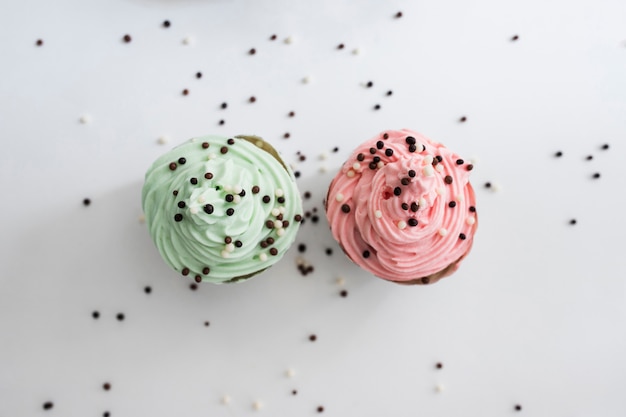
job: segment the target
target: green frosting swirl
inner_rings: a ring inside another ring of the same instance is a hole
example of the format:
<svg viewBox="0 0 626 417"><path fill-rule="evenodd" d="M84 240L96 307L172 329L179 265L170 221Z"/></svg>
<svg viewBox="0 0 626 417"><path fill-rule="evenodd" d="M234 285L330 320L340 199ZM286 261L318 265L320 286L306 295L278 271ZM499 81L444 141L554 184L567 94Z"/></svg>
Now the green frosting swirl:
<svg viewBox="0 0 626 417"><path fill-rule="evenodd" d="M158 158L146 173L142 194L142 202L147 226L154 242L165 261L174 269L199 281L218 283L238 281L252 276L279 261L295 239L302 215L302 203L291 169L285 165L272 147L258 137L242 136L232 138L210 135L191 139Z"/></svg>

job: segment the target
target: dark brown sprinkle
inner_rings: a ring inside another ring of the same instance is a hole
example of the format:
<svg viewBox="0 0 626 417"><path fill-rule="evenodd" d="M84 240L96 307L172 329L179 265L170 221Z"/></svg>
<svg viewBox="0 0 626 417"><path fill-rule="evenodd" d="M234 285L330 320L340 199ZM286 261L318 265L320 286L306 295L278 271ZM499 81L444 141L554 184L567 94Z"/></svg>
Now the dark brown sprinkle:
<svg viewBox="0 0 626 417"><path fill-rule="evenodd" d="M233 202L234 198L235 197L231 194L227 194L225 197L226 202Z"/></svg>
<svg viewBox="0 0 626 417"><path fill-rule="evenodd" d="M36 46L42 46L43 44L43 40L41 39L37 39L36 44Z"/></svg>
<svg viewBox="0 0 626 417"><path fill-rule="evenodd" d="M309 340L312 341L312 342L317 340L317 336L315 334L311 334L309 337Z"/></svg>
<svg viewBox="0 0 626 417"><path fill-rule="evenodd" d="M284 133L283 137L286 139L290 138L290 133L286 132L287 133Z"/></svg>
<svg viewBox="0 0 626 417"><path fill-rule="evenodd" d="M225 146L221 147L220 150L221 154L226 154L228 152L228 148Z"/></svg>
<svg viewBox="0 0 626 417"><path fill-rule="evenodd" d="M205 173L204 176L205 179L209 179L209 180L213 178L213 174L211 173Z"/></svg>
<svg viewBox="0 0 626 417"><path fill-rule="evenodd" d="M308 191L307 190L304 194L304 198L307 199L309 199L311 197L311 193Z"/></svg>
<svg viewBox="0 0 626 417"><path fill-rule="evenodd" d="M179 222L183 220L183 215L179 213L177 213L176 215L175 213L174 220L177 222Z"/></svg>
<svg viewBox="0 0 626 417"><path fill-rule="evenodd" d="M476 212L476 210L475 206L470 206L469 209L470 212Z"/></svg>
<svg viewBox="0 0 626 417"><path fill-rule="evenodd" d="M428 284L430 281L429 277L423 277L422 279L421 277L421 282L424 284Z"/></svg>
<svg viewBox="0 0 626 417"><path fill-rule="evenodd" d="M350 206L347 204L343 204L341 207L342 212L347 213L351 212L350 211Z"/></svg>
<svg viewBox="0 0 626 417"><path fill-rule="evenodd" d="M182 165L186 163L186 158L182 157L178 159L178 163Z"/></svg>
<svg viewBox="0 0 626 417"><path fill-rule="evenodd" d="M103 413L103 417L110 417L110 412L106 411Z"/></svg>
<svg viewBox="0 0 626 417"><path fill-rule="evenodd" d="M125 319L125 315L122 313L118 313L116 317L118 321L123 321Z"/></svg>
<svg viewBox="0 0 626 417"><path fill-rule="evenodd" d="M145 288L144 286L144 291L146 294L150 294L152 291L151 287L150 286L146 286Z"/></svg>
<svg viewBox="0 0 626 417"><path fill-rule="evenodd" d="M362 256L365 258L369 258L370 254L371 253L367 250L365 250L364 252L363 250Z"/></svg>
<svg viewBox="0 0 626 417"><path fill-rule="evenodd" d="M193 177L190 179L190 183L193 185L197 185L198 181L197 178Z"/></svg>
<svg viewBox="0 0 626 417"><path fill-rule="evenodd" d="M278 254L278 250L275 248L270 248L270 250L269 251L272 256L276 256Z"/></svg>
<svg viewBox="0 0 626 417"><path fill-rule="evenodd" d="M414 170L409 170L408 173L409 177L411 177L412 178L416 176L416 171Z"/></svg>
<svg viewBox="0 0 626 417"><path fill-rule="evenodd" d="M177 164L175 162L171 162L169 165L169 169L173 171L174 170L177 168Z"/></svg>
<svg viewBox="0 0 626 417"><path fill-rule="evenodd" d="M395 187L393 191L393 192L395 196L400 196L402 192L402 189L399 187Z"/></svg>
<svg viewBox="0 0 626 417"><path fill-rule="evenodd" d="M596 179L600 178L601 174L600 176L600 173L597 172L593 174L592 177L592 178Z"/></svg>
<svg viewBox="0 0 626 417"><path fill-rule="evenodd" d="M377 168L377 164L374 162L370 162L369 164L369 168L373 170L375 170Z"/></svg>
<svg viewBox="0 0 626 417"><path fill-rule="evenodd" d="M434 168L435 167L439 164L439 160L437 158L433 158L433 160L431 164Z"/></svg>
<svg viewBox="0 0 626 417"><path fill-rule="evenodd" d="M204 324L205 327L209 327L210 326L210 322L209 321L205 321Z"/></svg>
<svg viewBox="0 0 626 417"><path fill-rule="evenodd" d="M249 51L249 52L250 55L254 55L256 53L256 49L255 48L251 48Z"/></svg>
<svg viewBox="0 0 626 417"><path fill-rule="evenodd" d="M317 223L319 221L319 217L317 215L313 215L311 218L311 220L313 223Z"/></svg>
<svg viewBox="0 0 626 417"><path fill-rule="evenodd" d="M416 145L412 144L410 144L408 149L411 153L415 152L417 148L416 149Z"/></svg>
<svg viewBox="0 0 626 417"><path fill-rule="evenodd" d="M387 96L391 96L393 93L393 91L392 90L388 90L386 94Z"/></svg>
<svg viewBox="0 0 626 417"><path fill-rule="evenodd" d="M411 204L410 208L412 212L417 212L419 209L419 204L418 204L414 202L412 203Z"/></svg>
<svg viewBox="0 0 626 417"><path fill-rule="evenodd" d="M224 125L225 123L226 122L222 119L219 121L219 125Z"/></svg>
<svg viewBox="0 0 626 417"><path fill-rule="evenodd" d="M389 137L388 133L384 133L383 135L383 139L385 139L385 140L389 138Z"/></svg>
<svg viewBox="0 0 626 417"><path fill-rule="evenodd" d="M464 162L464 160L462 159L457 159L456 162L457 165L462 165Z"/></svg>
<svg viewBox="0 0 626 417"><path fill-rule="evenodd" d="M450 176L448 175L444 178L444 182L447 184L452 184L453 180L454 179Z"/></svg>
<svg viewBox="0 0 626 417"><path fill-rule="evenodd" d="M560 157L564 154L563 153L562 151L558 151L553 155L556 157Z"/></svg>
<svg viewBox="0 0 626 417"><path fill-rule="evenodd" d="M299 214L298 214L294 216L294 220L297 222L301 222L302 220L302 216Z"/></svg>
<svg viewBox="0 0 626 417"><path fill-rule="evenodd" d="M198 287L196 283L191 283L189 286L190 290L194 291L197 290Z"/></svg>
<svg viewBox="0 0 626 417"><path fill-rule="evenodd" d="M369 150L370 154L375 154L377 150L375 149L377 148L371 147Z"/></svg>
<svg viewBox="0 0 626 417"><path fill-rule="evenodd" d="M164 22L163 20L162 26L165 28L169 28L171 26L171 22L169 20L165 20Z"/></svg>
<svg viewBox="0 0 626 417"><path fill-rule="evenodd" d="M593 156L592 155L588 155L586 158L587 161L588 159L588 161L593 159Z"/></svg>
<svg viewBox="0 0 626 417"><path fill-rule="evenodd" d="M518 35L514 35L511 37L511 41L516 41L520 38L519 37Z"/></svg>
<svg viewBox="0 0 626 417"><path fill-rule="evenodd" d="M474 167L473 164L468 164L466 167L467 171L469 171L473 170Z"/></svg>
<svg viewBox="0 0 626 417"><path fill-rule="evenodd" d="M230 236L226 236L224 239L225 244L229 244L232 243L232 238Z"/></svg>
<svg viewBox="0 0 626 417"><path fill-rule="evenodd" d="M385 150L385 154L387 157L391 157L393 154L393 149L388 148L388 149Z"/></svg>
<svg viewBox="0 0 626 417"><path fill-rule="evenodd" d="M398 11L395 16L395 18L401 18L403 15L404 14L400 11Z"/></svg>
<svg viewBox="0 0 626 417"><path fill-rule="evenodd" d="M249 99L250 104L251 103L255 103L257 99L256 98L255 96L251 96Z"/></svg>
<svg viewBox="0 0 626 417"><path fill-rule="evenodd" d="M198 79L202 78L202 72L197 72L196 74L196 78Z"/></svg>
<svg viewBox="0 0 626 417"><path fill-rule="evenodd" d="M342 43L341 43L337 46L337 50L338 49L340 50L344 48L346 46Z"/></svg>
<svg viewBox="0 0 626 417"><path fill-rule="evenodd" d="M54 405L53 402L48 401L43 404L43 409L46 410L52 409Z"/></svg>
<svg viewBox="0 0 626 417"><path fill-rule="evenodd" d="M298 245L298 250L300 253L304 253L306 250L306 245L302 243Z"/></svg>
<svg viewBox="0 0 626 417"><path fill-rule="evenodd" d="M372 81L368 81L366 84L366 85L367 88L371 88L373 86L373 82Z"/></svg>
<svg viewBox="0 0 626 417"><path fill-rule="evenodd" d="M464 240L466 239L466 235L462 233L459 234L459 239Z"/></svg>
<svg viewBox="0 0 626 417"><path fill-rule="evenodd" d="M253 194L257 194L260 190L259 186L255 185L256 186L253 186L251 190Z"/></svg>
<svg viewBox="0 0 626 417"><path fill-rule="evenodd" d="M335 153L339 151L339 147L334 147L332 151L333 152Z"/></svg>
<svg viewBox="0 0 626 417"><path fill-rule="evenodd" d="M372 161L376 164L378 164L381 160L381 158L377 156L373 157Z"/></svg>
<svg viewBox="0 0 626 417"><path fill-rule="evenodd" d="M492 186L493 185L489 182L487 182L484 184L485 188L491 188Z"/></svg>
<svg viewBox="0 0 626 417"><path fill-rule="evenodd" d="M295 112L294 111L290 111L288 114L289 117L293 117L295 116Z"/></svg>
<svg viewBox="0 0 626 417"><path fill-rule="evenodd" d="M340 296L344 298L347 297L348 293L348 291L346 290L341 290L340 292Z"/></svg>
<svg viewBox="0 0 626 417"><path fill-rule="evenodd" d="M410 179L408 178L402 178L401 180L401 184L405 186L409 185L410 181Z"/></svg>
<svg viewBox="0 0 626 417"><path fill-rule="evenodd" d="M438 155L434 157L436 158L438 162L442 162L443 161L443 157L441 155Z"/></svg>
<svg viewBox="0 0 626 417"><path fill-rule="evenodd" d="M275 241L274 238L272 238L271 236L267 238L266 241L268 245L272 245Z"/></svg>
<svg viewBox="0 0 626 417"><path fill-rule="evenodd" d="M234 214L235 210L232 208L230 208L226 210L226 214L229 216L232 216Z"/></svg>
<svg viewBox="0 0 626 417"><path fill-rule="evenodd" d="M292 390L292 395L297 395L298 391L296 390Z"/></svg>
<svg viewBox="0 0 626 417"><path fill-rule="evenodd" d="M314 207L312 210L313 213L316 213L318 211L317 207Z"/></svg>
<svg viewBox="0 0 626 417"><path fill-rule="evenodd" d="M522 406L518 404L517 403L514 407L515 411L520 411L522 410Z"/></svg>
<svg viewBox="0 0 626 417"><path fill-rule="evenodd" d="M181 272L183 276L187 276L190 272L189 268L185 267L184 267Z"/></svg>
<svg viewBox="0 0 626 417"><path fill-rule="evenodd" d="M403 210L407 210L409 209L409 205L407 203L403 203L402 202L401 207Z"/></svg>
<svg viewBox="0 0 626 417"><path fill-rule="evenodd" d="M306 156L304 155L300 155L299 158L300 161L304 161L306 160Z"/></svg>
<svg viewBox="0 0 626 417"><path fill-rule="evenodd" d="M276 34L272 34L270 38L270 40L271 40L273 41L277 39L277 35Z"/></svg>
<svg viewBox="0 0 626 417"><path fill-rule="evenodd" d="M200 275L196 275L194 278L195 282L199 283L202 282L202 277Z"/></svg>
<svg viewBox="0 0 626 417"><path fill-rule="evenodd" d="M225 109L229 106L228 105L226 102L223 102L220 107L222 108L220 109Z"/></svg>
<svg viewBox="0 0 626 417"><path fill-rule="evenodd" d="M318 406L317 408L317 412L320 413L322 413L324 411L324 407L322 406Z"/></svg>
<svg viewBox="0 0 626 417"><path fill-rule="evenodd" d="M454 201L450 201L448 205L451 209L452 208L456 207L457 203Z"/></svg>
<svg viewBox="0 0 626 417"><path fill-rule="evenodd" d="M84 200L83 198L83 205L85 206L89 206L91 204L91 200L89 198L85 198Z"/></svg>
<svg viewBox="0 0 626 417"><path fill-rule="evenodd" d="M327 249L325 251L326 255L330 256L334 253L333 252L332 248L326 248Z"/></svg>
<svg viewBox="0 0 626 417"><path fill-rule="evenodd" d="M264 195L266 196L263 196L262 201L265 203L269 203L270 201L270 197L268 195Z"/></svg>
<svg viewBox="0 0 626 417"><path fill-rule="evenodd" d="M412 145L414 145L416 143L416 139L415 138L411 136L407 136L405 140L407 144Z"/></svg>
<svg viewBox="0 0 626 417"><path fill-rule="evenodd" d="M184 89L182 92L183 95L186 96L189 94L189 90L188 89Z"/></svg>
<svg viewBox="0 0 626 417"><path fill-rule="evenodd" d="M570 225L574 225L577 224L577 220L576 219L572 219L569 221Z"/></svg>
<svg viewBox="0 0 626 417"><path fill-rule="evenodd" d="M205 149L209 148L210 144L207 142L203 142L201 146L202 146L203 149Z"/></svg>
<svg viewBox="0 0 626 417"><path fill-rule="evenodd" d="M181 209L186 207L186 203L183 201L179 201L177 205L180 209L181 207Z"/></svg>
<svg viewBox="0 0 626 417"><path fill-rule="evenodd" d="M443 368L443 364L441 362L437 362L435 366L437 369L441 369Z"/></svg>
<svg viewBox="0 0 626 417"><path fill-rule="evenodd" d="M129 35L127 34L123 36L123 41L126 43L130 43L132 41L132 37Z"/></svg>
<svg viewBox="0 0 626 417"><path fill-rule="evenodd" d="M174 190L173 193L174 196L177 196L178 194L178 190Z"/></svg>
<svg viewBox="0 0 626 417"><path fill-rule="evenodd" d="M92 316L94 319L98 319L100 315L98 311L94 311L92 312Z"/></svg>
<svg viewBox="0 0 626 417"><path fill-rule="evenodd" d="M364 154L362 153L360 153L358 154L356 159L359 161L363 161L365 158Z"/></svg>
<svg viewBox="0 0 626 417"><path fill-rule="evenodd" d="M269 246L267 242L265 241L261 241L260 244L261 248L267 248L267 246Z"/></svg>
<svg viewBox="0 0 626 417"><path fill-rule="evenodd" d="M378 110L382 107L378 104L377 104L374 106L374 110Z"/></svg>
<svg viewBox="0 0 626 417"><path fill-rule="evenodd" d="M285 203L285 198L281 196L282 197L278 197L277 200L277 202L281 204Z"/></svg>
<svg viewBox="0 0 626 417"><path fill-rule="evenodd" d="M274 222L271 220L267 220L265 223L266 227L270 229L274 228Z"/></svg>
<svg viewBox="0 0 626 417"><path fill-rule="evenodd" d="M284 220L283 223L283 228L287 228L289 225L290 224L288 220Z"/></svg>
<svg viewBox="0 0 626 417"><path fill-rule="evenodd" d="M203 208L204 212L208 214L212 214L214 210L214 209L213 205L209 204L206 204Z"/></svg>
<svg viewBox="0 0 626 417"><path fill-rule="evenodd" d="M227 144L232 145L234 145L235 141L233 138L229 138L227 141Z"/></svg>
<svg viewBox="0 0 626 417"><path fill-rule="evenodd" d="M418 220L414 218L410 218L409 220L408 218L408 225L412 227L414 227L418 225Z"/></svg>
<svg viewBox="0 0 626 417"><path fill-rule="evenodd" d="M603 144L601 147L602 150L608 150L609 148L609 144Z"/></svg>
<svg viewBox="0 0 626 417"><path fill-rule="evenodd" d="M203 274L206 275L210 273L210 268L208 267L204 267L202 271Z"/></svg>
<svg viewBox="0 0 626 417"><path fill-rule="evenodd" d="M466 116L463 116L458 120L462 123L467 121L467 117Z"/></svg>
<svg viewBox="0 0 626 417"><path fill-rule="evenodd" d="M238 194L240 197L244 197L246 194L245 190L241 189L243 190Z"/></svg>

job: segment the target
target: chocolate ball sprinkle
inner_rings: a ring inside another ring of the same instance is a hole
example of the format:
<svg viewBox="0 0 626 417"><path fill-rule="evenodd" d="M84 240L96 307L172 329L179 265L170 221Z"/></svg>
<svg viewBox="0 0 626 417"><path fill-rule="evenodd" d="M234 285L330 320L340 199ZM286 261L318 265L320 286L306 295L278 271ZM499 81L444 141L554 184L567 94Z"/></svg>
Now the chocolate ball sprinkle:
<svg viewBox="0 0 626 417"><path fill-rule="evenodd" d="M190 183L193 185L197 185L198 181L197 178L193 177L190 179Z"/></svg>
<svg viewBox="0 0 626 417"><path fill-rule="evenodd" d="M169 169L173 171L174 170L177 168L177 164L173 162L169 164Z"/></svg>
<svg viewBox="0 0 626 417"><path fill-rule="evenodd" d="M387 157L391 157L393 154L394 153L392 149L389 148L385 150L385 154Z"/></svg>
<svg viewBox="0 0 626 417"><path fill-rule="evenodd" d="M240 197L244 197L246 194L245 190L241 189L243 190L238 194Z"/></svg>
<svg viewBox="0 0 626 417"><path fill-rule="evenodd" d="M376 145L377 149L382 149L384 146L384 142L380 141L377 141Z"/></svg>
<svg viewBox="0 0 626 417"><path fill-rule="evenodd" d="M165 20L164 22L163 20L162 26L165 28L169 28L171 26L171 22L169 20Z"/></svg>
<svg viewBox="0 0 626 417"><path fill-rule="evenodd" d="M412 212L417 212L419 209L419 204L418 204L414 202L412 203L411 204L410 208Z"/></svg>
<svg viewBox="0 0 626 417"><path fill-rule="evenodd" d="M213 205L210 204L206 204L203 208L204 212L208 214L212 214L214 212L214 208Z"/></svg>
<svg viewBox="0 0 626 417"><path fill-rule="evenodd" d="M375 170L377 167L377 163L373 162L370 162L369 165L368 165L371 170Z"/></svg>
<svg viewBox="0 0 626 417"><path fill-rule="evenodd" d="M181 272L183 276L187 276L190 272L189 268L185 267L186 268L183 268Z"/></svg>
<svg viewBox="0 0 626 417"><path fill-rule="evenodd" d="M294 220L297 222L301 222L302 220L302 216L299 214L298 214L294 216Z"/></svg>
<svg viewBox="0 0 626 417"><path fill-rule="evenodd" d="M210 144L207 142L203 142L201 146L202 146L203 149L205 149L209 148Z"/></svg>
<svg viewBox="0 0 626 417"><path fill-rule="evenodd" d="M414 153L417 149L416 145L412 144L408 146L410 147L408 148L409 152Z"/></svg>
<svg viewBox="0 0 626 417"><path fill-rule="evenodd" d="M306 245L302 243L298 245L298 250L300 253L304 253L305 252L307 247L306 246Z"/></svg>
<svg viewBox="0 0 626 417"><path fill-rule="evenodd" d="M422 284L428 284L430 281L429 277L425 277L421 278L421 280Z"/></svg>
<svg viewBox="0 0 626 417"><path fill-rule="evenodd" d="M232 238L230 236L226 236L224 239L225 244L229 244L232 243Z"/></svg>
<svg viewBox="0 0 626 417"><path fill-rule="evenodd" d="M383 139L388 139L389 137L388 133L384 133L383 135Z"/></svg>
<svg viewBox="0 0 626 417"><path fill-rule="evenodd" d="M274 222L271 220L267 220L265 223L266 227L269 229L273 229L274 227Z"/></svg>
<svg viewBox="0 0 626 417"><path fill-rule="evenodd" d="M189 286L190 290L195 291L196 291L198 287L196 283L191 283Z"/></svg>
<svg viewBox="0 0 626 417"><path fill-rule="evenodd" d="M347 204L343 204L341 207L342 212L345 213L349 213L350 211L350 206Z"/></svg>
<svg viewBox="0 0 626 417"><path fill-rule="evenodd" d="M408 176L412 178L416 176L416 171L414 170L409 170L408 172Z"/></svg>
<svg viewBox="0 0 626 417"><path fill-rule="evenodd" d="M53 402L45 402L43 405L43 409L45 410L49 410L53 408L54 405Z"/></svg>
<svg viewBox="0 0 626 417"><path fill-rule="evenodd" d="M200 275L196 275L194 278L195 282L199 283L202 282L202 277ZM194 289L196 288L191 288Z"/></svg>
<svg viewBox="0 0 626 417"><path fill-rule="evenodd" d="M211 179L213 178L213 174L211 173L205 173L204 176L205 179Z"/></svg>
<svg viewBox="0 0 626 417"><path fill-rule="evenodd" d="M462 233L459 234L459 239L464 240L466 239L466 235Z"/></svg>
<svg viewBox="0 0 626 417"><path fill-rule="evenodd" d="M288 220L284 220L283 223L283 228L287 228L289 225L290 224ZM282 220L282 217L281 218Z"/></svg>
<svg viewBox="0 0 626 417"><path fill-rule="evenodd" d="M282 197L278 197L277 200L277 202L281 204L285 203L285 198L281 196Z"/></svg>
<svg viewBox="0 0 626 417"><path fill-rule="evenodd" d="M456 162L457 165L462 165L464 162L464 160L462 159L457 159Z"/></svg>
<svg viewBox="0 0 626 417"><path fill-rule="evenodd" d="M243 244L240 240L236 240L234 244L235 244L235 247L240 248L244 245Z"/></svg>
<svg viewBox="0 0 626 417"><path fill-rule="evenodd" d="M447 184L452 184L453 180L453 178L449 175L444 178L444 182Z"/></svg>
<svg viewBox="0 0 626 417"><path fill-rule="evenodd" d="M221 154L226 154L228 152L228 148L225 146L221 147L220 150Z"/></svg>
<svg viewBox="0 0 626 417"><path fill-rule="evenodd" d="M364 154L362 153L360 153L358 154L356 159L359 161L363 161L365 158Z"/></svg>
<svg viewBox="0 0 626 417"><path fill-rule="evenodd" d="M235 197L231 194L227 194L225 197L226 202L233 202L234 198Z"/></svg>
<svg viewBox="0 0 626 417"><path fill-rule="evenodd" d="M400 196L402 192L402 189L399 187L395 187L393 191L393 192L395 196Z"/></svg>
<svg viewBox="0 0 626 417"><path fill-rule="evenodd" d="M174 220L177 222L179 222L183 220L183 215L179 213L177 213L176 215L175 213Z"/></svg>
<svg viewBox="0 0 626 417"><path fill-rule="evenodd" d="M456 207L457 203L454 201L450 201L448 205L451 209L452 208Z"/></svg>
<svg viewBox="0 0 626 417"><path fill-rule="evenodd" d="M407 223L408 223L409 226L414 227L418 225L418 220L414 218L409 218Z"/></svg>
<svg viewBox="0 0 626 417"><path fill-rule="evenodd" d="M369 149L370 154L375 154L376 152L376 148L372 147Z"/></svg>
<svg viewBox="0 0 626 417"><path fill-rule="evenodd" d="M470 206L469 209L470 212L476 212L476 210L475 206Z"/></svg>
<svg viewBox="0 0 626 417"><path fill-rule="evenodd" d="M178 190L174 190L173 193L174 196L177 196L178 194Z"/></svg>
<svg viewBox="0 0 626 417"><path fill-rule="evenodd" d="M402 202L401 207L403 210L407 210L409 209L409 205L407 203L403 203Z"/></svg>
<svg viewBox="0 0 626 417"><path fill-rule="evenodd" d="M232 208L230 208L226 210L226 214L229 216L232 216L234 214L235 210Z"/></svg>
<svg viewBox="0 0 626 417"><path fill-rule="evenodd" d="M127 34L123 36L123 41L126 43L130 43L132 41L132 37L129 35Z"/></svg>
<svg viewBox="0 0 626 417"><path fill-rule="evenodd" d="M263 196L262 201L267 204L268 203L270 202L270 197L268 195L264 195L266 196Z"/></svg>
<svg viewBox="0 0 626 417"><path fill-rule="evenodd" d="M186 163L186 158L182 157L178 159L178 163L182 165Z"/></svg>
<svg viewBox="0 0 626 417"><path fill-rule="evenodd" d="M381 160L381 158L377 156L373 157L372 161L376 164L378 164Z"/></svg>
<svg viewBox="0 0 626 417"><path fill-rule="evenodd" d="M259 186L255 185L256 186L253 186L251 190L253 194L258 194L260 190Z"/></svg>
<svg viewBox="0 0 626 417"><path fill-rule="evenodd" d="M180 209L181 207L181 209L186 207L186 203L183 201L179 201L177 205Z"/></svg>
<svg viewBox="0 0 626 417"><path fill-rule="evenodd" d="M410 181L409 178L402 178L401 180L401 184L405 186L409 185Z"/></svg>
<svg viewBox="0 0 626 417"><path fill-rule="evenodd" d="M474 167L473 164L469 164L466 166L466 170L469 171L473 170Z"/></svg>
<svg viewBox="0 0 626 417"><path fill-rule="evenodd" d="M407 136L405 140L407 144L412 145L414 145L416 143L416 139L415 138L411 136Z"/></svg>
<svg viewBox="0 0 626 417"><path fill-rule="evenodd" d="M261 241L260 244L261 248L266 248L268 247L268 243L265 241Z"/></svg>
<svg viewBox="0 0 626 417"><path fill-rule="evenodd" d="M275 248L270 248L269 252L272 256L276 256L278 254L278 250Z"/></svg>
<svg viewBox="0 0 626 417"><path fill-rule="evenodd" d="M227 140L227 144L232 145L236 144L235 143L235 140L232 138L230 138Z"/></svg>
<svg viewBox="0 0 626 417"><path fill-rule="evenodd" d="M371 253L367 250L364 250L362 254L363 258L369 258L370 254Z"/></svg>

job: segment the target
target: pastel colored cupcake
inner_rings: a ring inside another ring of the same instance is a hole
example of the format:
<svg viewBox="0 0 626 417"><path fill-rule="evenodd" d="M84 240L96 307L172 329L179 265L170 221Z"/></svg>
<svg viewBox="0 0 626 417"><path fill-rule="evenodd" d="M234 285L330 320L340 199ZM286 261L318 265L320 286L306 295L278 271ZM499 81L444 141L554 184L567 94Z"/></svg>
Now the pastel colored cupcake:
<svg viewBox="0 0 626 417"><path fill-rule="evenodd" d="M444 146L416 132L404 129L386 131L359 146L344 164L330 185L326 200L326 212L333 235L349 258L362 268L383 279L403 284L424 284L433 283L453 273L471 249L477 226L475 194L468 178L473 166Z"/></svg>
<svg viewBox="0 0 626 417"><path fill-rule="evenodd" d="M158 158L147 171L142 192L142 201L145 218L151 237L166 263L183 275L192 277L196 282L228 283L242 281L255 275L278 262L293 242L302 219L302 203L292 170L282 160L274 148L257 136L226 137L210 135L191 139Z"/></svg>

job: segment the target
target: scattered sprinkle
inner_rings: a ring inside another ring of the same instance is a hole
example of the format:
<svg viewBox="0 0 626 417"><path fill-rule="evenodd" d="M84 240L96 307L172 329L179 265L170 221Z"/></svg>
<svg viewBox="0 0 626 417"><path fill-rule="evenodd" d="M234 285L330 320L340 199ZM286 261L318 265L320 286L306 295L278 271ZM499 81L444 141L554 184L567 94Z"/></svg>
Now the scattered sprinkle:
<svg viewBox="0 0 626 417"><path fill-rule="evenodd" d="M123 42L128 43L130 43L132 41L132 37L128 34L127 34L123 36Z"/></svg>
<svg viewBox="0 0 626 417"><path fill-rule="evenodd" d="M37 39L35 44L37 45L35 46L39 46L39 47L43 45L43 43L44 43L42 39Z"/></svg>
<svg viewBox="0 0 626 417"><path fill-rule="evenodd" d="M229 395L225 395L221 397L221 403L225 405L227 405L231 403L231 397Z"/></svg>
<svg viewBox="0 0 626 417"><path fill-rule="evenodd" d="M118 321L123 321L125 319L125 315L122 313L118 313L116 317Z"/></svg>
<svg viewBox="0 0 626 417"><path fill-rule="evenodd" d="M48 401L43 404L43 408L44 410L48 410L52 409L54 405L53 402Z"/></svg>
<svg viewBox="0 0 626 417"><path fill-rule="evenodd" d="M575 219L571 219L569 222L570 225L575 225L577 224L577 220Z"/></svg>
<svg viewBox="0 0 626 417"><path fill-rule="evenodd" d="M89 114L85 114L80 116L79 121L82 124L88 124L92 122L92 118Z"/></svg>
<svg viewBox="0 0 626 417"><path fill-rule="evenodd" d="M262 402L257 400L258 401L253 402L252 406L254 410L258 411L259 410L263 408L263 404Z"/></svg>
<svg viewBox="0 0 626 417"><path fill-rule="evenodd" d="M289 368L285 373L287 377L291 378L295 376L296 373L294 369L293 368Z"/></svg>
<svg viewBox="0 0 626 417"><path fill-rule="evenodd" d="M559 151L555 152L554 156L556 157L560 157L564 154L563 153L562 151Z"/></svg>
<svg viewBox="0 0 626 417"><path fill-rule="evenodd" d="M284 41L285 44L291 44L295 41L294 40L293 36L289 36L285 38Z"/></svg>
<svg viewBox="0 0 626 417"><path fill-rule="evenodd" d="M467 117L466 116L462 116L461 118L460 116L459 122L463 123L467 121Z"/></svg>
<svg viewBox="0 0 626 417"><path fill-rule="evenodd" d="M601 147L602 150L607 150L609 149L609 145L607 142L605 145L604 143Z"/></svg>
<svg viewBox="0 0 626 417"><path fill-rule="evenodd" d="M89 206L91 204L91 200L89 198L85 198L83 201L83 205L85 206Z"/></svg>
<svg viewBox="0 0 626 417"><path fill-rule="evenodd" d="M171 26L171 22L169 20L165 20L164 22L163 20L162 26L165 28L169 28Z"/></svg>
<svg viewBox="0 0 626 417"><path fill-rule="evenodd" d="M397 19L402 17L403 15L404 14L400 11L399 11L395 14L395 18L397 18Z"/></svg>
<svg viewBox="0 0 626 417"><path fill-rule="evenodd" d="M441 384L437 384L435 387L435 391L439 393L443 392L445 389L445 387Z"/></svg>
<svg viewBox="0 0 626 417"><path fill-rule="evenodd" d="M522 410L522 406L520 404L516 404L514 407L515 412L516 411L520 411Z"/></svg>
<svg viewBox="0 0 626 417"><path fill-rule="evenodd" d="M256 54L256 50L255 48L251 48L248 52L251 56L252 55Z"/></svg>
<svg viewBox="0 0 626 417"><path fill-rule="evenodd" d="M600 173L597 172L593 174L592 177L594 179L596 179L600 178L601 174L600 176Z"/></svg>
<svg viewBox="0 0 626 417"><path fill-rule="evenodd" d="M516 35L514 35L511 37L511 41L516 41L520 38L519 37L516 33Z"/></svg>
<svg viewBox="0 0 626 417"><path fill-rule="evenodd" d="M193 36L189 35L188 35L183 38L182 43L185 45L191 45L195 44L195 39Z"/></svg>
<svg viewBox="0 0 626 417"><path fill-rule="evenodd" d="M317 336L315 334L311 334L309 337L309 339L312 343L313 342L317 340Z"/></svg>

